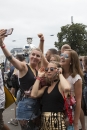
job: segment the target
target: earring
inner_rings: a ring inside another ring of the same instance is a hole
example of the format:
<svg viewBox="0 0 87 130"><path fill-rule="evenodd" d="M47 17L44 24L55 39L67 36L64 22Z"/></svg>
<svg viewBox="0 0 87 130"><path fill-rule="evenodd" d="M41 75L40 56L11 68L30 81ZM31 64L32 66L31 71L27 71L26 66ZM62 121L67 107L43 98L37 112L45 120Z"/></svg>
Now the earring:
<svg viewBox="0 0 87 130"><path fill-rule="evenodd" d="M71 66L71 63L70 64Z"/></svg>

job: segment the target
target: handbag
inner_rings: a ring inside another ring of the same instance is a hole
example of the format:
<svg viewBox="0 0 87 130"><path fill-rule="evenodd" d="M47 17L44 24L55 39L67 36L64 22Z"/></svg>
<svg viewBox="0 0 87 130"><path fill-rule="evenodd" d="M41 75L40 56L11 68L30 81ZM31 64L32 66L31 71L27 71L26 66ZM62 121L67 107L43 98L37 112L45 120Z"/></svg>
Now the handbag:
<svg viewBox="0 0 87 130"><path fill-rule="evenodd" d="M16 99L8 89L5 85L4 87L5 97L5 110L7 108L15 102L16 104Z"/></svg>

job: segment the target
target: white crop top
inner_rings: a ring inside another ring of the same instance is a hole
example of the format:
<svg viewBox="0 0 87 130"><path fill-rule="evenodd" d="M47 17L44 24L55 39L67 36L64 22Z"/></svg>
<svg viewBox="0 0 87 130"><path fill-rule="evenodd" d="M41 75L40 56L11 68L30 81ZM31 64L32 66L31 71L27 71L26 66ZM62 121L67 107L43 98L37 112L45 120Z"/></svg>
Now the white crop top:
<svg viewBox="0 0 87 130"><path fill-rule="evenodd" d="M82 80L81 76L78 74L74 77L71 76L71 75L67 78L66 78L69 82L71 86L71 93L74 93L74 85L80 78Z"/></svg>

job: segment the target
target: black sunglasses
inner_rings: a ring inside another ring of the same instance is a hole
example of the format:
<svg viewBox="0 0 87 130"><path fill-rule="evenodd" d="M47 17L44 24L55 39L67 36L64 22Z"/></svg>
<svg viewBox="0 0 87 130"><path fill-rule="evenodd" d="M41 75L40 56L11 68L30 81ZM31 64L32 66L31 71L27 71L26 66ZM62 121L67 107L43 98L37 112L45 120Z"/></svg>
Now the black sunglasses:
<svg viewBox="0 0 87 130"><path fill-rule="evenodd" d="M61 52L60 57L69 58L69 55L67 54L62 53Z"/></svg>
<svg viewBox="0 0 87 130"><path fill-rule="evenodd" d="M53 70L58 68L51 67L49 68L45 68L45 71L48 72L48 70L53 71L55 71Z"/></svg>

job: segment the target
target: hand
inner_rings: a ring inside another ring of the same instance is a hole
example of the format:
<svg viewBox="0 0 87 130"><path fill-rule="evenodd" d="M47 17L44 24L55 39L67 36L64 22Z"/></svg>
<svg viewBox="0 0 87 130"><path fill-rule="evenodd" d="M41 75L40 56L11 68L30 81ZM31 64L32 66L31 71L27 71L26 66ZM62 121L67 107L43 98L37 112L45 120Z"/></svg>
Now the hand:
<svg viewBox="0 0 87 130"><path fill-rule="evenodd" d="M58 68L58 74L62 74L62 68Z"/></svg>
<svg viewBox="0 0 87 130"><path fill-rule="evenodd" d="M5 36L4 34L6 33L6 30L2 29L4 30L0 30L0 46L4 45L3 44L3 43Z"/></svg>
<svg viewBox="0 0 87 130"><path fill-rule="evenodd" d="M41 33L39 33L38 36L40 38L44 35Z"/></svg>
<svg viewBox="0 0 87 130"><path fill-rule="evenodd" d="M38 77L44 77L45 76L45 72L44 67L41 67L38 72Z"/></svg>
<svg viewBox="0 0 87 130"><path fill-rule="evenodd" d="M25 95L26 96L30 96L31 92L29 89L28 91L24 91Z"/></svg>
<svg viewBox="0 0 87 130"><path fill-rule="evenodd" d="M40 41L44 41L44 37L42 33L39 33L38 36L40 39Z"/></svg>

